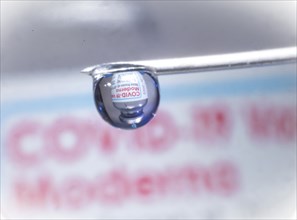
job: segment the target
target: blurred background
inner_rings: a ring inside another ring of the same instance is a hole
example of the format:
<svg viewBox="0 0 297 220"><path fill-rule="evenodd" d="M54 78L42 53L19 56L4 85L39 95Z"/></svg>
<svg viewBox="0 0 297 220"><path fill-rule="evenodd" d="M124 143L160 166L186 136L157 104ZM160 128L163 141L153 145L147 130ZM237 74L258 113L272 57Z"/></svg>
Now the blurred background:
<svg viewBox="0 0 297 220"><path fill-rule="evenodd" d="M296 63L236 70L163 76L159 77L161 89L161 102L155 119L146 126L135 131L125 131L114 128L104 122L96 111L93 99L91 78L79 73L84 67L107 62L171 58L226 53L296 46L296 1L78 1L1 1L1 212L5 219L101 219L287 219L296 219Z"/></svg>

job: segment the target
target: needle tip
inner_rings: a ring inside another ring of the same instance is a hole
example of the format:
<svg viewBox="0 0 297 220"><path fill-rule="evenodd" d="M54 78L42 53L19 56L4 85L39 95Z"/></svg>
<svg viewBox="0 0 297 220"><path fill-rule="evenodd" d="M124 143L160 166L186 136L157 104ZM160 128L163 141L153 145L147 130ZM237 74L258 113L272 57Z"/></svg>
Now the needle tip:
<svg viewBox="0 0 297 220"><path fill-rule="evenodd" d="M91 75L94 70L99 66L97 65L93 66L87 67L82 70L81 69L81 73L89 75Z"/></svg>

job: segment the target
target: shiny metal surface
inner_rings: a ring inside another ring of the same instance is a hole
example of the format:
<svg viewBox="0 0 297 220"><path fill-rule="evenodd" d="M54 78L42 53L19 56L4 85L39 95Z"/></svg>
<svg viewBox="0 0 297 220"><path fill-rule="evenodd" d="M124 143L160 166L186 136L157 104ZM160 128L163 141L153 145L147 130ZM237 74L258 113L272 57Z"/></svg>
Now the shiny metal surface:
<svg viewBox="0 0 297 220"><path fill-rule="evenodd" d="M182 73L196 72L200 72L218 70L240 68L245 68L249 67L258 66L278 64L284 62L296 62L297 47L289 47L285 48L266 50L225 54L219 55L203 56L183 58L167 59L140 61L110 63L110 65L114 65L119 64L123 70L126 64L128 69L132 65L136 65L147 66L155 69L157 75L177 74ZM95 65L84 69L80 72L91 75L97 68L100 69L101 65Z"/></svg>

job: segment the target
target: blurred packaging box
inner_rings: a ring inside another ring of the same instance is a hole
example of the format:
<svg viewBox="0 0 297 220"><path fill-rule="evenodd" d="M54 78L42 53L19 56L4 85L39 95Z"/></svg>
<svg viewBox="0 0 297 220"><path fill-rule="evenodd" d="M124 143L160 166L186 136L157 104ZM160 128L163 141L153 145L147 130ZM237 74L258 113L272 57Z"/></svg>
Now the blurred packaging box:
<svg viewBox="0 0 297 220"><path fill-rule="evenodd" d="M60 219L64 218L95 219L250 219L266 218L277 219L291 218L296 212L296 64L192 74L173 75L159 77L161 89L161 101L157 115L148 125L133 131L120 130L105 123L98 114L94 105L90 78L72 71L61 69L60 75L49 72L36 77L30 76L20 81L9 78L2 81L1 118L1 209L7 219Z"/></svg>

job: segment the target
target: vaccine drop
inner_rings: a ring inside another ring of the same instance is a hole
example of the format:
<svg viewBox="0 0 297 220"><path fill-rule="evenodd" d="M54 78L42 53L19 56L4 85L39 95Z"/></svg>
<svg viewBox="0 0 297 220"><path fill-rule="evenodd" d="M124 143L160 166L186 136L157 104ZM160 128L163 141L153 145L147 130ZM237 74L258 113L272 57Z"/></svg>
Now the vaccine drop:
<svg viewBox="0 0 297 220"><path fill-rule="evenodd" d="M142 69L134 68L133 70L121 71L100 75L93 74L94 84L94 97L96 106L98 111L104 120L111 124L112 126L124 129L135 129L146 124L154 117L158 107L160 98L159 89L159 84L157 78L152 70L148 69Z"/></svg>

